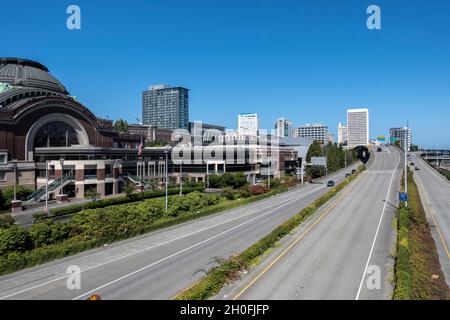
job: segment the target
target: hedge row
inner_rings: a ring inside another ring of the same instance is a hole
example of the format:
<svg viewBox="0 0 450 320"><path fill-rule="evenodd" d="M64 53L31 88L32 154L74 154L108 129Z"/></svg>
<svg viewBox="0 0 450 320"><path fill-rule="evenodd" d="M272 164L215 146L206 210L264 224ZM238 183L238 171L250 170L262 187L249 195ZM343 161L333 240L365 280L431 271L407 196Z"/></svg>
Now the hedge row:
<svg viewBox="0 0 450 320"><path fill-rule="evenodd" d="M68 222L52 224L48 221L35 224L27 231L18 226L13 226L5 230L0 230L0 274L6 274L22 269L68 256L109 243L125 239L146 233L233 208L267 198L284 191L284 188L278 188L261 195L229 201L222 199L215 195L193 192L185 197L181 198L175 196L169 197L169 212L161 216L158 212L163 212L164 198L150 199L134 204L112 206L108 208L101 208L85 210L76 215ZM189 211L183 210L186 205L185 201L190 201ZM204 201L192 199L206 196L209 200ZM35 247L31 250L27 249L30 245ZM192 205L192 201L198 201Z"/></svg>
<svg viewBox="0 0 450 320"><path fill-rule="evenodd" d="M450 299L450 291L445 279L440 263L436 245L432 237L431 232L421 200L418 188L414 181L412 172L408 172L408 208L401 207L399 210L399 216L397 250L397 254L395 266L395 286L393 299L398 300L446 300Z"/></svg>
<svg viewBox="0 0 450 320"><path fill-rule="evenodd" d="M130 196L120 196L114 197L98 200L94 202L87 202L79 204L75 204L62 207L55 208L50 210L49 213L50 216L60 216L72 214L84 210L91 209L102 208L114 205L117 205L135 202L142 200L142 196L141 193L135 193ZM165 196L165 190L156 190L154 191L146 191L142 194L144 199L150 199ZM183 188L183 195L194 191L201 191L205 189L202 185L198 187L187 187ZM48 217L44 212L37 212L32 215L38 220ZM179 194L179 188L168 188L168 194L171 195Z"/></svg>
<svg viewBox="0 0 450 320"><path fill-rule="evenodd" d="M359 173L365 169L364 164L358 167L357 173L351 176L330 190L310 205L303 209L297 214L290 218L280 225L267 235L245 250L241 254L231 257L209 271L206 276L193 286L178 295L175 299L182 300L205 300L219 292L225 284L235 279L241 270L247 269L253 260L261 256L269 249L273 247L276 243L302 223L305 219L313 214L321 206L333 197L353 180L354 180Z"/></svg>

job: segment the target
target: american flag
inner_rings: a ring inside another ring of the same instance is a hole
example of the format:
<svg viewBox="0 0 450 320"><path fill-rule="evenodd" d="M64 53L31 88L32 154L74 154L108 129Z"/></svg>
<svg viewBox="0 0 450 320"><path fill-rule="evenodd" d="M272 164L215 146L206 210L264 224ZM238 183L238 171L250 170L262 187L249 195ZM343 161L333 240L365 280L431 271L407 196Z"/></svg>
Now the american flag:
<svg viewBox="0 0 450 320"><path fill-rule="evenodd" d="M141 135L141 139L140 144L138 150L138 155L139 157L142 156L143 148L143 140Z"/></svg>

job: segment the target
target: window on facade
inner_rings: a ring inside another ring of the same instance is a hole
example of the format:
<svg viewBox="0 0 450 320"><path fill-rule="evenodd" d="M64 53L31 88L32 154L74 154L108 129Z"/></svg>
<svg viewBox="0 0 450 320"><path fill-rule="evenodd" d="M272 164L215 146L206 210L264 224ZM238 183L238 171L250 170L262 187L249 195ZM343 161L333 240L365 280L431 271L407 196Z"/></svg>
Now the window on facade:
<svg viewBox="0 0 450 320"><path fill-rule="evenodd" d="M46 124L39 129L35 136L34 143L34 147L66 147L70 146L74 144L79 144L76 131L70 126L65 123L57 121L55 121Z"/></svg>
<svg viewBox="0 0 450 320"><path fill-rule="evenodd" d="M0 181L5 181L6 179L6 172L4 171L0 171Z"/></svg>
<svg viewBox="0 0 450 320"><path fill-rule="evenodd" d="M0 164L6 164L7 162L7 153L5 152L1 153L0 154Z"/></svg>

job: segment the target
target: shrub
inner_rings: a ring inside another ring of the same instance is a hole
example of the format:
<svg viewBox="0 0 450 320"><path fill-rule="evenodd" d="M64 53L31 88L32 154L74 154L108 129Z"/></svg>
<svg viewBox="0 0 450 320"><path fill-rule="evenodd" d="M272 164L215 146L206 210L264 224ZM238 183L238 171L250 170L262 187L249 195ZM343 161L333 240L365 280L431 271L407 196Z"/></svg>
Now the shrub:
<svg viewBox="0 0 450 320"><path fill-rule="evenodd" d="M237 196L237 192L231 187L227 187L223 189L223 193L222 194L225 198L229 200L232 200L236 199Z"/></svg>
<svg viewBox="0 0 450 320"><path fill-rule="evenodd" d="M14 225L15 221L9 214L0 214L0 229L6 229Z"/></svg>
<svg viewBox="0 0 450 320"><path fill-rule="evenodd" d="M266 193L268 190L268 188L266 186L262 185L254 185L250 186L250 191L252 195L258 195Z"/></svg>
<svg viewBox="0 0 450 320"><path fill-rule="evenodd" d="M25 229L16 225L14 225L7 229L0 229L0 255L8 252L17 251L21 252L26 250L30 248L30 241L28 233Z"/></svg>
<svg viewBox="0 0 450 320"><path fill-rule="evenodd" d="M239 190L239 196L243 198L247 198L253 195L252 194L252 193L249 186L247 185L242 187Z"/></svg>

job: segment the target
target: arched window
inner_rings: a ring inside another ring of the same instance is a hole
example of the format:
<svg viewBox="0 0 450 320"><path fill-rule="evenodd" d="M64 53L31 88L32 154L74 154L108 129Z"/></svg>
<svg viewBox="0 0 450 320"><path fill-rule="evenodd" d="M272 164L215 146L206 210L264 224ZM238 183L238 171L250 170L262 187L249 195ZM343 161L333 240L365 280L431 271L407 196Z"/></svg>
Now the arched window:
<svg viewBox="0 0 450 320"><path fill-rule="evenodd" d="M34 139L34 147L69 147L73 145L79 144L77 133L74 128L67 124L63 122L58 121L54 121L46 124L41 127L37 132Z"/></svg>

